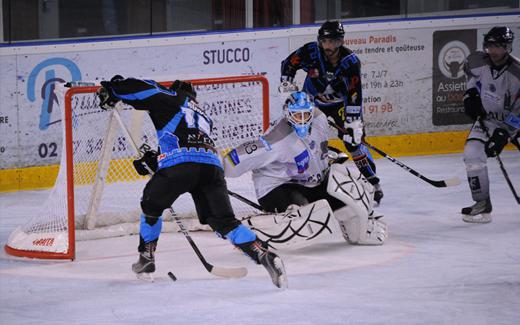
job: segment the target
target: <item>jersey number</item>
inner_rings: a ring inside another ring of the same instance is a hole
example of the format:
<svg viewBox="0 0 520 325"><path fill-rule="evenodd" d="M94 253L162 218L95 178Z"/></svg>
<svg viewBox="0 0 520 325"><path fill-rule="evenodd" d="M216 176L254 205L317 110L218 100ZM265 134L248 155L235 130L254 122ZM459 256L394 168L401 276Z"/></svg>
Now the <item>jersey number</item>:
<svg viewBox="0 0 520 325"><path fill-rule="evenodd" d="M211 133L211 124L208 119L204 116L193 110L189 108L183 107L184 117L188 128L196 128L203 132L205 134L209 136Z"/></svg>

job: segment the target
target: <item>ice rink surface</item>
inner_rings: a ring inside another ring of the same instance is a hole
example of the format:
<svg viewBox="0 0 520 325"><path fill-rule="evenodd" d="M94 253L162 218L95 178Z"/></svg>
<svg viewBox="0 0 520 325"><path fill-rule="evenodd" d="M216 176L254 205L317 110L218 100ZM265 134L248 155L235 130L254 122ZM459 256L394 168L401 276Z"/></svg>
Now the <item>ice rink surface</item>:
<svg viewBox="0 0 520 325"><path fill-rule="evenodd" d="M250 275L241 279L224 279L214 277L205 270L181 233L162 234L156 258L158 268L154 284L136 280L129 267L137 258L137 236L78 242L76 262L39 261L15 258L0 252L0 324L331 324L520 324L520 207L514 199L495 160L488 159L493 207L493 222L489 224L468 224L461 221L460 209L472 203L461 154L449 155L398 158L427 177L438 180L457 175L463 180L460 186L448 188L435 188L385 159L377 159L377 165L385 196L378 210L384 214L390 236L383 247L349 246L339 234L318 239L311 245L294 249L286 248L279 250L288 272L289 288L283 292L272 285L266 271L232 248L230 244L208 232L195 232L191 235L209 262L222 266L247 266ZM45 199L47 191L27 191L15 193L0 194L0 241L3 247L11 231L38 211L38 204ZM516 189L520 191L520 153L510 151L502 154L502 158ZM167 271L172 271L178 279L175 283L167 277Z"/></svg>

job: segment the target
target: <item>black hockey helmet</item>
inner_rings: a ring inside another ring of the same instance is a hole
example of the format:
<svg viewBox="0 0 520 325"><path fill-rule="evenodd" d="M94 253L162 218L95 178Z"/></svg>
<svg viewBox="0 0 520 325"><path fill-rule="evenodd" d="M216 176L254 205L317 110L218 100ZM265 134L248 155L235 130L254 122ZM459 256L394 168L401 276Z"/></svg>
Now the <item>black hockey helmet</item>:
<svg viewBox="0 0 520 325"><path fill-rule="evenodd" d="M488 33L484 35L484 39L483 43L484 51L489 44L493 44L501 46L505 48L509 54L512 50L512 45L514 38L514 34L510 28L501 26L493 27Z"/></svg>
<svg viewBox="0 0 520 325"><path fill-rule="evenodd" d="M323 39L343 39L345 34L343 26L340 21L325 21L321 26L318 32L318 41L321 41Z"/></svg>

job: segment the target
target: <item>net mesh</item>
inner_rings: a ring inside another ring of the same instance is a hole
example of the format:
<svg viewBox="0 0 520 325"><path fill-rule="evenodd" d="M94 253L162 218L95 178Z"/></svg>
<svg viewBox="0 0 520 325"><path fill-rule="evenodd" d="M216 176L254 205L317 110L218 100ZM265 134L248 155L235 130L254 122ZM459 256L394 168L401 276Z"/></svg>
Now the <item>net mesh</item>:
<svg viewBox="0 0 520 325"><path fill-rule="evenodd" d="M91 91L86 93L78 93L71 96L73 179L74 197L74 220L77 239L96 238L138 232L137 222L141 213L140 206L140 197L148 178L137 175L132 163L136 156L134 151L112 112L99 109L97 96ZM214 127L212 136L219 151L223 152L245 141L252 140L262 133L264 116L268 111L263 101L263 89L266 85L257 81L248 81L223 83L195 81L198 104L213 121ZM59 172L55 185L40 210L28 223L18 229L11 235L8 245L15 249L44 250L58 250L63 249L56 241L62 240L68 229L67 198L67 153L64 139ZM157 149L157 141L156 132L146 112L135 110L123 105L120 115L130 134L141 148ZM185 219L190 218L196 220L188 224L191 229L201 229L197 222L194 204L189 194L184 194L176 200L173 206L175 213ZM227 179L229 189L251 199L255 198L250 173L236 179ZM231 201L235 214L240 218L258 212L250 206L232 197ZM63 112L65 92L69 89L57 84L56 90L60 95L60 106ZM15 237L21 234L30 236L29 244ZM171 220L171 214L163 213L165 221ZM131 230L127 229L129 222L134 224ZM109 226L115 226L114 230L107 230ZM96 233L100 228L102 235Z"/></svg>

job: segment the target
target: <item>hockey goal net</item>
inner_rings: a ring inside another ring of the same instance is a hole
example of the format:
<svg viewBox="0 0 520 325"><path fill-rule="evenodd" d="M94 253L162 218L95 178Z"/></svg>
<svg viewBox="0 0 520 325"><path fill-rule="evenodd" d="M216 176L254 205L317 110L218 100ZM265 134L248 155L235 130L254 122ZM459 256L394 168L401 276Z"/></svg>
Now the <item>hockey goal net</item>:
<svg viewBox="0 0 520 325"><path fill-rule="evenodd" d="M58 83L55 90L58 96L63 118L63 144L58 176L48 198L41 207L38 214L33 217L24 225L13 230L5 247L6 252L16 256L57 259L75 259L75 241L119 236L139 233L140 197L148 178L140 176L135 172L132 162L137 156L127 136L131 137L141 149L157 149L156 132L146 112L135 110L123 105L118 111L121 121L117 121L114 111L100 110L96 94L97 86L67 88ZM220 152L254 138L269 126L269 92L267 79L261 75L245 76L189 80L196 86L198 103L214 122L213 137ZM190 194L184 194L173 205L174 213L183 219L186 226L191 230L210 229L199 224ZM240 178L227 180L229 189L251 199L255 197L250 176L246 174ZM231 197L233 208L238 218L259 212L253 208ZM167 209L163 215L163 231L176 231L178 226L172 220L172 216ZM126 126L128 134L121 129L121 122ZM172 82L163 82L168 87Z"/></svg>

